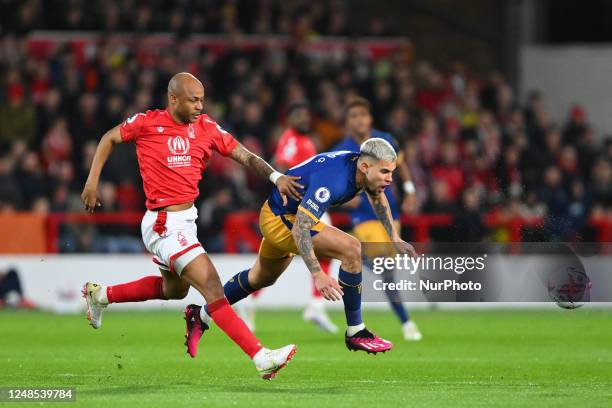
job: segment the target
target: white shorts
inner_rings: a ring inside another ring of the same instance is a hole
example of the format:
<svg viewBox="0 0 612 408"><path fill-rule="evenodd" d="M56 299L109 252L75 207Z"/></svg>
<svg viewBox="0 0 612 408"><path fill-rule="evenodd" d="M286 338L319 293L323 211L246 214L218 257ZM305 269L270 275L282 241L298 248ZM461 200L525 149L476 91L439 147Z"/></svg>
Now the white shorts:
<svg viewBox="0 0 612 408"><path fill-rule="evenodd" d="M157 211L147 211L141 222L141 229L144 245L153 256L153 261L162 269L174 272L180 275L184 267L199 255L206 253L197 237L197 227L195 222L198 216L196 209L193 205L190 209L175 212Z"/></svg>

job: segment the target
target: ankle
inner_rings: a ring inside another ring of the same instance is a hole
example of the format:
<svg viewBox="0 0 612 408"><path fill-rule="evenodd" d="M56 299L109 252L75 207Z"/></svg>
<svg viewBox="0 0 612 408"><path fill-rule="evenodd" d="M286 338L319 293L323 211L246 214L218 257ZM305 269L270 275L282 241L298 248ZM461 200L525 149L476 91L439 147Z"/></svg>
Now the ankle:
<svg viewBox="0 0 612 408"><path fill-rule="evenodd" d="M347 329L346 333L349 337L353 336L357 333L362 330L366 327L364 323L363 322L358 325L352 326L348 326Z"/></svg>
<svg viewBox="0 0 612 408"><path fill-rule="evenodd" d="M107 286L102 286L100 290L96 291L93 295L94 300L98 303L104 305L108 305L109 301L107 293Z"/></svg>

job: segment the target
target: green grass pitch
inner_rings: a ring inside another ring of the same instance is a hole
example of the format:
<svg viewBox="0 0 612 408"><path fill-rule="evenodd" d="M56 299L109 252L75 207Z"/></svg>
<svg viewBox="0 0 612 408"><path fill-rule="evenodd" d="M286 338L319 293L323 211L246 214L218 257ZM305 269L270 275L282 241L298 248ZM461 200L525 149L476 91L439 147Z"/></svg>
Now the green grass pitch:
<svg viewBox="0 0 612 408"><path fill-rule="evenodd" d="M267 347L276 347L292 342L298 344L298 352L292 362L271 382L260 380L251 362L216 327L206 335L197 359L188 358L183 345L184 326L181 312L113 312L112 308L105 313L104 326L97 332L88 326L84 316L61 316L39 312L0 311L0 387L75 387L77 402L73 403L51 403L52 406L139 407L276 407L280 406L301 407L367 407L428 406L432 407L551 406L612 406L612 310L540 311L415 311L413 315L425 337L419 344L401 341L398 324L391 312L365 312L365 319L371 329L396 343L392 351L374 356L345 350L342 335L327 335L301 320L300 311L261 311L257 317L257 335ZM41 404L4 403L15 407L36 406ZM333 313L336 323L342 323L342 314Z"/></svg>

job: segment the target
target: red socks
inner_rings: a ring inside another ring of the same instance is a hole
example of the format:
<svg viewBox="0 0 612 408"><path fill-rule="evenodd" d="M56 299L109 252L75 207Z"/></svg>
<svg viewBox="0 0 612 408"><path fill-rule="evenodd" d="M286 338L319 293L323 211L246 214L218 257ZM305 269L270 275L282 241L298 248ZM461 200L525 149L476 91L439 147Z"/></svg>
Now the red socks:
<svg viewBox="0 0 612 408"><path fill-rule="evenodd" d="M222 298L208 305L208 312L216 324L220 328L252 359L255 354L263 348L259 341L234 311L229 304L226 298Z"/></svg>
<svg viewBox="0 0 612 408"><path fill-rule="evenodd" d="M229 304L226 298L222 298L208 305L208 312L216 324L220 328L251 358L259 351L263 348L259 341L234 311ZM139 280L127 283L107 287L107 296L109 303L138 302L153 299L166 299L163 292L163 278L156 276L149 276Z"/></svg>
<svg viewBox="0 0 612 408"><path fill-rule="evenodd" d="M331 261L328 259L320 259L319 262L321 266L322 271L327 275L329 276L330 274L330 265ZM312 286L312 296L315 298L320 298L322 297L321 293L317 290L314 284L314 280L313 279Z"/></svg>
<svg viewBox="0 0 612 408"><path fill-rule="evenodd" d="M107 297L109 303L141 302L152 299L168 299L164 296L163 289L163 281L162 277L156 276L148 276L138 280L122 284L107 287Z"/></svg>

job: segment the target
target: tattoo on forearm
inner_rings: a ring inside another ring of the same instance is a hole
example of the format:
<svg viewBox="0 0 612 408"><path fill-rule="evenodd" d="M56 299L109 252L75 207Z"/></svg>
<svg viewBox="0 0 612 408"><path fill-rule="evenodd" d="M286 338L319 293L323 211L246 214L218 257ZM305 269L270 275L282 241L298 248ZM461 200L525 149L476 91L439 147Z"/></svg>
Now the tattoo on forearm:
<svg viewBox="0 0 612 408"><path fill-rule="evenodd" d="M231 155L232 159L248 168L258 176L262 178L268 178L274 170L267 162L260 157L254 154L245 148L241 145L239 145L231 151Z"/></svg>
<svg viewBox="0 0 612 408"><path fill-rule="evenodd" d="M308 269L311 273L315 273L321 271L320 263L318 261L315 255L313 247L312 238L309 232L316 223L314 220L302 211L298 211L296 215L296 220L295 227L297 230L294 234L294 238L296 242L296 245Z"/></svg>
<svg viewBox="0 0 612 408"><path fill-rule="evenodd" d="M382 202L379 198L372 198L372 205L378 219L382 224L388 234L390 238L393 238L393 230L391 218L390 214L387 207Z"/></svg>

